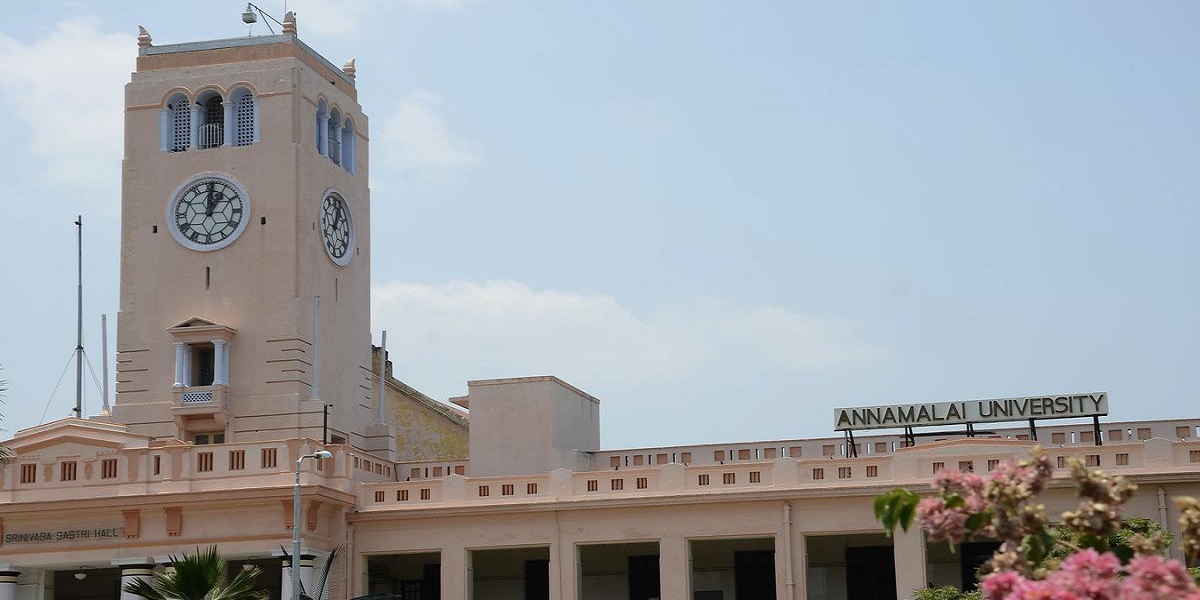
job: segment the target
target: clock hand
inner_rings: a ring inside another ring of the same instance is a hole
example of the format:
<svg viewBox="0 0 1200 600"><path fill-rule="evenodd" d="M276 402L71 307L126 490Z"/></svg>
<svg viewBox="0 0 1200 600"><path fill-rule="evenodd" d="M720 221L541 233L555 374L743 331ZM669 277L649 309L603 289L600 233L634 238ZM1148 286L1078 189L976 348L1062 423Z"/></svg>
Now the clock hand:
<svg viewBox="0 0 1200 600"><path fill-rule="evenodd" d="M206 201L206 216L211 216L213 213L215 202L214 195L215 197L214 187L214 183L210 181L208 184L208 193Z"/></svg>

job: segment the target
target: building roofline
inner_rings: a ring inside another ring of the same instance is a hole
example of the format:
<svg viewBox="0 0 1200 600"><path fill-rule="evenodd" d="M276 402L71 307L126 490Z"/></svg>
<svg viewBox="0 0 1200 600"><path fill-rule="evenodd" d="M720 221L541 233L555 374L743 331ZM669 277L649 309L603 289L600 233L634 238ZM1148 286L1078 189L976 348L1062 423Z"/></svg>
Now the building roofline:
<svg viewBox="0 0 1200 600"><path fill-rule="evenodd" d="M277 34L264 36L252 36L144 47L139 49L139 56L154 56L188 52L193 52L276 44L293 43L325 66L353 88L356 80L299 39L296 34Z"/></svg>

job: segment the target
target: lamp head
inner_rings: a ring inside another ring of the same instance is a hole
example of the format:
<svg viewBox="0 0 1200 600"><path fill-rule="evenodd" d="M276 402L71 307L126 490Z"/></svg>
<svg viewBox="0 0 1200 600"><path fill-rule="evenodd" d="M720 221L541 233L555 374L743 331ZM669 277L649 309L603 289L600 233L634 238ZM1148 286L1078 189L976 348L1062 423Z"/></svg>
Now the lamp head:
<svg viewBox="0 0 1200 600"><path fill-rule="evenodd" d="M242 15L242 19L244 23L248 24L252 24L257 22L257 16L253 10L252 5L248 3L246 8Z"/></svg>
<svg viewBox="0 0 1200 600"><path fill-rule="evenodd" d="M326 450L319 450L313 454L313 457L319 459L328 459L333 457L332 453Z"/></svg>

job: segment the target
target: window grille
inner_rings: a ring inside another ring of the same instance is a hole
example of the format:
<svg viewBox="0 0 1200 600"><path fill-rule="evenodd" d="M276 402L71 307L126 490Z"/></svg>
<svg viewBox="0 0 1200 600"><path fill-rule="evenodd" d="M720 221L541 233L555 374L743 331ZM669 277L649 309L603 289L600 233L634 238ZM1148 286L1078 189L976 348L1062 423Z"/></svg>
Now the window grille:
<svg viewBox="0 0 1200 600"><path fill-rule="evenodd" d="M118 464L117 459L103 459L101 465L101 479L112 479L117 477Z"/></svg>
<svg viewBox="0 0 1200 600"><path fill-rule="evenodd" d="M709 474L700 474L698 477L698 485L702 486L706 486L710 484L710 479Z"/></svg>
<svg viewBox="0 0 1200 600"><path fill-rule="evenodd" d="M409 501L409 490L397 490L397 501Z"/></svg>
<svg viewBox="0 0 1200 600"><path fill-rule="evenodd" d="M36 483L37 471L37 464L23 464L21 465L20 484Z"/></svg>
<svg viewBox="0 0 1200 600"><path fill-rule="evenodd" d="M598 480L587 480L587 492L593 492L598 491Z"/></svg>
<svg viewBox="0 0 1200 600"><path fill-rule="evenodd" d="M191 107L185 98L177 97L167 105L170 112L170 123L172 130L169 139L169 145L168 149L172 152L178 152L188 150L191 144Z"/></svg>
<svg viewBox="0 0 1200 600"><path fill-rule="evenodd" d="M866 468L866 476L869 478L873 478L878 476L878 466L874 465L868 465Z"/></svg>
<svg viewBox="0 0 1200 600"><path fill-rule="evenodd" d="M374 501L377 503L381 503L385 501L385 491L374 491Z"/></svg>
<svg viewBox="0 0 1200 600"><path fill-rule="evenodd" d="M1128 466L1129 462L1129 453L1117 453L1115 456L1115 464L1119 466ZM1200 452L1193 451L1193 462L1200 462Z"/></svg>
<svg viewBox="0 0 1200 600"><path fill-rule="evenodd" d="M503 484L501 492L503 496L510 496L514 495L514 484Z"/></svg>
<svg viewBox="0 0 1200 600"><path fill-rule="evenodd" d="M823 468L814 468L812 471L812 478L815 480L824 480L824 472Z"/></svg>
<svg viewBox="0 0 1200 600"><path fill-rule="evenodd" d="M60 478L61 481L72 481L76 480L77 470L77 463L73 461L69 462L65 462L61 463Z"/></svg>
<svg viewBox="0 0 1200 600"><path fill-rule="evenodd" d="M1089 454L1085 456L1085 466L1092 467L1096 467L1100 466L1100 456L1097 454Z"/></svg>
<svg viewBox="0 0 1200 600"><path fill-rule="evenodd" d="M340 113L334 112L331 116L328 122L328 157L336 164L341 164L341 145L339 141L338 133L340 129Z"/></svg>
<svg viewBox="0 0 1200 600"><path fill-rule="evenodd" d="M254 141L255 117L255 106L254 97L249 91L245 91L238 99L235 108L235 122L234 145L239 146L251 145Z"/></svg>
<svg viewBox="0 0 1200 600"><path fill-rule="evenodd" d="M478 495L481 497L486 497L490 495L490 489L488 485L479 485L478 488Z"/></svg>
<svg viewBox="0 0 1200 600"><path fill-rule="evenodd" d="M736 473L723 473L723 484L730 485L736 483Z"/></svg>
<svg viewBox="0 0 1200 600"><path fill-rule="evenodd" d="M618 491L623 490L623 479L612 479L610 482L610 489L613 491Z"/></svg>
<svg viewBox="0 0 1200 600"><path fill-rule="evenodd" d="M644 477L637 477L636 480L636 489L648 489L648 478Z"/></svg>
<svg viewBox="0 0 1200 600"><path fill-rule="evenodd" d="M420 488L420 500L431 500L431 492L430 488Z"/></svg>
<svg viewBox="0 0 1200 600"><path fill-rule="evenodd" d="M234 450L229 452L229 470L244 470L245 466L245 450Z"/></svg>
<svg viewBox="0 0 1200 600"><path fill-rule="evenodd" d="M199 452L197 455L197 472L211 472L213 469L213 452Z"/></svg>
<svg viewBox="0 0 1200 600"><path fill-rule="evenodd" d="M761 471L751 471L749 475L749 479L750 483L761 483Z"/></svg>
<svg viewBox="0 0 1200 600"><path fill-rule="evenodd" d="M941 470L945 468L944 462L939 461L935 461L932 466L932 470L935 474Z"/></svg>
<svg viewBox="0 0 1200 600"><path fill-rule="evenodd" d="M526 487L526 493L529 495L534 495L538 493L538 487L537 483L528 483Z"/></svg>
<svg viewBox="0 0 1200 600"><path fill-rule="evenodd" d="M263 448L260 455L261 465L262 468L275 468L277 465L277 448Z"/></svg>
<svg viewBox="0 0 1200 600"><path fill-rule="evenodd" d="M987 462L987 469L989 472L995 470L999 465L1000 461L997 459L989 459Z"/></svg>
<svg viewBox="0 0 1200 600"><path fill-rule="evenodd" d="M848 479L852 477L852 467L839 467L838 471L838 475L840 479Z"/></svg>

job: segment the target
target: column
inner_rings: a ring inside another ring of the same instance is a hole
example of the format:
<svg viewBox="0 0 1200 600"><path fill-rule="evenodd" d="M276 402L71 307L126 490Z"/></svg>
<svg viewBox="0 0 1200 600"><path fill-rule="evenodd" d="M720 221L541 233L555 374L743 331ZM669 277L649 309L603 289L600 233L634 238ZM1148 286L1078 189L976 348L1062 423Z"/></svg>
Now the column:
<svg viewBox="0 0 1200 600"><path fill-rule="evenodd" d="M923 532L919 527L914 526L906 532L898 527L894 533L894 560L896 575L897 597L902 600L912 599L914 590L925 588L928 583L926 568L927 563L926 550L926 545Z"/></svg>
<svg viewBox="0 0 1200 600"><path fill-rule="evenodd" d="M203 118L203 107L197 103L193 103L190 107L191 108L190 139L190 144L189 148L193 150L199 148L199 142L200 124Z"/></svg>
<svg viewBox="0 0 1200 600"><path fill-rule="evenodd" d="M294 597L292 590L290 562L289 557L282 557L281 560L282 565L281 574L281 600L290 600Z"/></svg>
<svg viewBox="0 0 1200 600"><path fill-rule="evenodd" d="M300 562L300 576L302 589L307 594L311 596L316 590L315 572L314 565L315 559L314 555L308 554L302 554Z"/></svg>
<svg viewBox="0 0 1200 600"><path fill-rule="evenodd" d="M234 104L228 99L222 102L224 118L223 137L222 146L231 146L234 135L235 128L234 115Z"/></svg>
<svg viewBox="0 0 1200 600"><path fill-rule="evenodd" d="M190 348L185 342L175 342L175 382L173 387L178 388L187 387L190 383Z"/></svg>
<svg viewBox="0 0 1200 600"><path fill-rule="evenodd" d="M212 340L214 347L214 376L213 385L228 386L228 350L227 343L223 340Z"/></svg>
<svg viewBox="0 0 1200 600"><path fill-rule="evenodd" d="M663 537L660 541L660 591L662 600L686 600L690 597L689 593L691 568L687 539L681 535Z"/></svg>
<svg viewBox="0 0 1200 600"><path fill-rule="evenodd" d="M337 142L336 149L337 147L337 156L330 156L331 160L340 165L342 162L342 128L341 123L335 123L334 128L332 132Z"/></svg>
<svg viewBox="0 0 1200 600"><path fill-rule="evenodd" d="M148 581L153 578L154 572L154 565L150 564L143 564L139 565L126 565L121 567L121 585L120 600L141 600L141 597L125 591L125 586L135 580L139 580Z"/></svg>
<svg viewBox="0 0 1200 600"><path fill-rule="evenodd" d="M441 555L441 565L440 574L442 598L455 598L470 599L469 591L471 586L472 572L469 562L468 551L460 546L443 548Z"/></svg>
<svg viewBox="0 0 1200 600"><path fill-rule="evenodd" d="M17 579L20 574L18 571L7 571L0 571L0 600L16 600Z"/></svg>
<svg viewBox="0 0 1200 600"><path fill-rule="evenodd" d="M318 117L318 125L319 129L318 134L318 148L320 155L328 157L329 153L328 134L328 126L329 116L326 114L320 114Z"/></svg>

